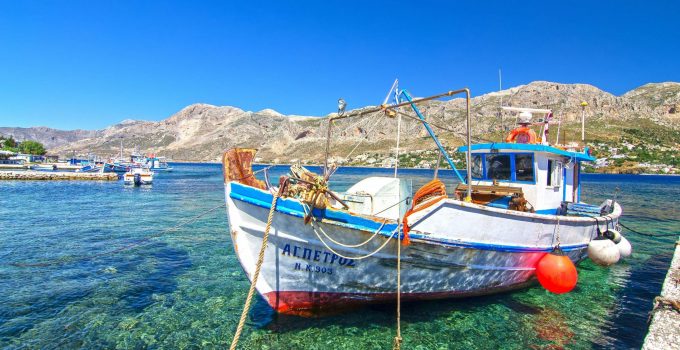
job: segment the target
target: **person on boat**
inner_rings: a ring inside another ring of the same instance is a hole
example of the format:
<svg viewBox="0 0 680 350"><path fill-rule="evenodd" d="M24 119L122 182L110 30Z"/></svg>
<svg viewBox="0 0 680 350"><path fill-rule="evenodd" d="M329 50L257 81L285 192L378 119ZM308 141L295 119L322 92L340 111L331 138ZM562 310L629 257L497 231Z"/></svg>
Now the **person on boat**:
<svg viewBox="0 0 680 350"><path fill-rule="evenodd" d="M520 126L512 130L506 138L505 142L510 142L526 144L531 144L536 143L537 139L536 132L529 127L531 123L532 116L531 112L525 111L521 112L518 118L518 123Z"/></svg>

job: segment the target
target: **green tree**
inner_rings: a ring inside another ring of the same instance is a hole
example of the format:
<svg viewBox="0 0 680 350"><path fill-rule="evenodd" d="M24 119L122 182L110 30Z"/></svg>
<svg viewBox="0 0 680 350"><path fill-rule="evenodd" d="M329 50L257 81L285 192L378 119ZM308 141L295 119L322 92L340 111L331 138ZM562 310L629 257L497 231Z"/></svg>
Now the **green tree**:
<svg viewBox="0 0 680 350"><path fill-rule="evenodd" d="M7 149L15 148L17 145L16 141L10 135L10 137L4 140L3 143L4 148Z"/></svg>
<svg viewBox="0 0 680 350"><path fill-rule="evenodd" d="M47 152L46 151L43 145L40 142L28 140L20 143L18 147L19 152L28 154L39 155L43 155Z"/></svg>

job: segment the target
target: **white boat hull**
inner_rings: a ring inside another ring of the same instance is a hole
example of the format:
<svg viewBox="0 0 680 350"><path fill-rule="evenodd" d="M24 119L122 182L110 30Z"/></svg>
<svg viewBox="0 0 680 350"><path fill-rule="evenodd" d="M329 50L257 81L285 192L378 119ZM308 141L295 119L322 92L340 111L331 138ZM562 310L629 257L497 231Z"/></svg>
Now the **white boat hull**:
<svg viewBox="0 0 680 350"><path fill-rule="evenodd" d="M390 238L397 226L395 221L388 222L373 240L359 248L348 248L331 242L323 233L347 245L359 244L370 238L383 222L360 217L329 208L314 224L304 224L302 217L304 213L299 201L292 199L279 199L260 276L255 287L273 309L281 313L308 316L354 305L390 301L396 298L396 273L398 234ZM532 282L537 261L553 248L556 243L556 216L508 212L448 199L409 218L411 244L402 247L401 288L403 300L416 300L483 295L520 288ZM231 234L235 251L248 278L252 280L272 198L269 192L236 183L227 183L225 188ZM559 228L561 246L573 261L577 262L585 257L588 242L597 234L593 218L561 217ZM385 247L376 254L364 259L345 259L332 251L348 257L365 256L385 243ZM610 223L620 215L620 206L611 214Z"/></svg>
<svg viewBox="0 0 680 350"><path fill-rule="evenodd" d="M134 169L129 172L124 174L123 179L125 185L151 185L153 182L153 178L154 172L137 171L137 169Z"/></svg>

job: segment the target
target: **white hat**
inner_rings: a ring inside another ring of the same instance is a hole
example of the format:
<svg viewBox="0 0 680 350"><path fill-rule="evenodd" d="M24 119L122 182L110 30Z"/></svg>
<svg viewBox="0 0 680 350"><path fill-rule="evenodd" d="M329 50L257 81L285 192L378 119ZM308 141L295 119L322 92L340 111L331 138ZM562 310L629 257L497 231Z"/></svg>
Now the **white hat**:
<svg viewBox="0 0 680 350"><path fill-rule="evenodd" d="M531 123L532 116L531 112L525 111L524 111L519 114L518 123L521 124L527 124Z"/></svg>

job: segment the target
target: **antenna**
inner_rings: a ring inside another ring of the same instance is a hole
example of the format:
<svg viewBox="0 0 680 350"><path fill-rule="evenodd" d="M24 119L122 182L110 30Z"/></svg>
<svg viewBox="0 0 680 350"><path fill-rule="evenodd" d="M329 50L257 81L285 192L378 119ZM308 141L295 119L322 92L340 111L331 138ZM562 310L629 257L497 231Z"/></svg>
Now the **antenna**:
<svg viewBox="0 0 680 350"><path fill-rule="evenodd" d="M502 90L502 72L501 68L498 69L499 87L499 94ZM499 109L499 115L500 119L501 131L504 131L505 129L503 121L503 113L502 109ZM499 107L503 108L502 107L503 105L503 97L501 93L500 98Z"/></svg>
<svg viewBox="0 0 680 350"><path fill-rule="evenodd" d="M499 93L502 89L502 70L500 67L498 71L499 75ZM502 100L502 97L501 98Z"/></svg>
<svg viewBox="0 0 680 350"><path fill-rule="evenodd" d="M582 108L581 122L582 126L581 131L581 140L584 146L585 146L585 109L588 105L589 104L585 101L582 101L580 105Z"/></svg>

